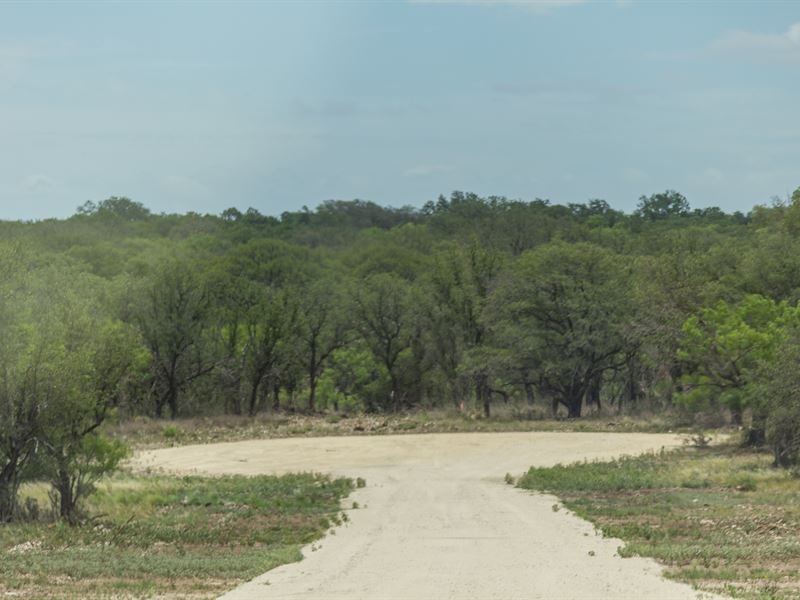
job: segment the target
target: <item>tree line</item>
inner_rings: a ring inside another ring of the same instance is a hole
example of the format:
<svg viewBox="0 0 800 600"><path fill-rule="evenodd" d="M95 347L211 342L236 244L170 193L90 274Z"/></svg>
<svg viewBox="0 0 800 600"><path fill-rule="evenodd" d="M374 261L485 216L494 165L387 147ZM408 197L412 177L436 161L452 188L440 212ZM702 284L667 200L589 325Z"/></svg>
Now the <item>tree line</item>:
<svg viewBox="0 0 800 600"><path fill-rule="evenodd" d="M98 433L105 419L147 415L160 418L219 413L254 415L263 411L387 412L443 406L475 406L489 417L496 402L512 403L528 416L549 414L578 419L587 410L674 410L688 416L724 414L747 427L752 443L770 443L778 464L792 464L800 458L800 411L793 362L800 352L797 302L800 297L800 188L789 198L730 215L717 208L692 209L684 196L672 190L641 197L633 214L616 211L603 200L564 205L455 192L418 208L386 208L366 201L333 201L276 217L230 208L218 215L154 214L138 201L115 197L82 205L70 219L0 223L0 328L0 521L13 517L18 483L31 473L51 481L59 511L67 520L99 474L116 464L125 452Z"/></svg>

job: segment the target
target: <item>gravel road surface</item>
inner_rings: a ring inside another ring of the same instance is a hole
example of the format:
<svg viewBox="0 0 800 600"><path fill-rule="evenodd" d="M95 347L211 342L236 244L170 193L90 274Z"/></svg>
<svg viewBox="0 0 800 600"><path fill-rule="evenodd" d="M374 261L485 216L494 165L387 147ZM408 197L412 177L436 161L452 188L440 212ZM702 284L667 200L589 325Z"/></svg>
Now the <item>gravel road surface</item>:
<svg viewBox="0 0 800 600"><path fill-rule="evenodd" d="M582 599L589 600L683 600L714 597L695 592L689 586L665 580L654 560L618 557L619 540L601 538L589 523L563 510L555 510L556 497L519 490L502 482L505 474L521 475L531 465L544 466L587 459L605 458L680 445L680 439L670 434L546 433L473 433L280 439L179 447L143 452L134 459L139 466L159 467L171 471L216 474L256 474L313 471L366 479L367 485L346 499L345 508L356 502L360 508L347 510L349 521L303 551L305 560L274 569L223 596L225 600L263 599L396 600Z"/></svg>

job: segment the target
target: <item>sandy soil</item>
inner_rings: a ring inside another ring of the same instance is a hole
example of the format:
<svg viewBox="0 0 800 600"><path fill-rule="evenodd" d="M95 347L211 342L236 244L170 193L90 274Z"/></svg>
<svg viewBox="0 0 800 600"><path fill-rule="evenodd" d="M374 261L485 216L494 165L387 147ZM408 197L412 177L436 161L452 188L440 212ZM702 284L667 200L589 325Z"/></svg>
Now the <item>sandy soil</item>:
<svg viewBox="0 0 800 600"><path fill-rule="evenodd" d="M673 435L584 433L465 433L391 436L264 440L182 447L144 452L136 457L137 464L182 472L251 474L313 471L365 478L368 485L347 498L347 507L356 501L360 508L348 511L350 521L304 551L305 560L275 569L223 596L227 600L254 599L345 599L350 600L461 599L632 599L682 600L704 597L687 586L662 579L660 566L648 559L618 557L619 540L599 537L590 524L563 510L554 511L555 497L517 490L503 482L504 473L521 474L530 466L631 454L680 444L680 439Z"/></svg>

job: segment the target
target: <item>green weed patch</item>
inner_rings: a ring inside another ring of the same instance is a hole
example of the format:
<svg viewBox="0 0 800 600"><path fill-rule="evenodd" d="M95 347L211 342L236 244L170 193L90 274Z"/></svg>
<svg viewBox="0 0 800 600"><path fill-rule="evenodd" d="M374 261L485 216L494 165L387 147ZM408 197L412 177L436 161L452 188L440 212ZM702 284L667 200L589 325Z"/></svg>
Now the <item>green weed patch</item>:
<svg viewBox="0 0 800 600"><path fill-rule="evenodd" d="M800 479L785 470L772 468L770 455L725 447L699 450L691 449L632 457L606 462L589 462L545 468L531 468L518 482L519 487L553 493L560 497L566 507L595 524L605 536L622 538L626 543L620 552L624 556L640 555L655 558L667 566L666 576L693 584L702 589L726 593L735 597L762 600L800 598Z"/></svg>
<svg viewBox="0 0 800 600"><path fill-rule="evenodd" d="M356 486L353 481L312 474L280 476L172 477L118 477L104 485L89 501L90 514L97 515L76 528L57 522L33 522L0 526L0 595L7 593L29 597L146 597L156 595L185 598L210 598L273 567L300 559L300 548L320 537L331 525L341 523L340 501ZM34 497L42 493L35 485L26 491Z"/></svg>

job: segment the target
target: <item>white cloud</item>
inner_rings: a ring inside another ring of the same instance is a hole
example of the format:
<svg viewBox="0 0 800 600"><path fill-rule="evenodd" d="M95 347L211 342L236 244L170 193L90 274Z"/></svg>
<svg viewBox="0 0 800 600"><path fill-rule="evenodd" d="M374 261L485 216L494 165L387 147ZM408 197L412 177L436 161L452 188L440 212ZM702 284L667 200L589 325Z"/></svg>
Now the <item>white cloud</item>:
<svg viewBox="0 0 800 600"><path fill-rule="evenodd" d="M763 33L743 31L730 31L712 44L712 49L726 53L745 54L752 58L784 62L800 62L800 22L791 25L788 30L782 33Z"/></svg>
<svg viewBox="0 0 800 600"><path fill-rule="evenodd" d="M457 5L480 6L509 6L527 9L540 13L546 13L556 9L588 3L588 0L409 0L414 4L442 4Z"/></svg>

